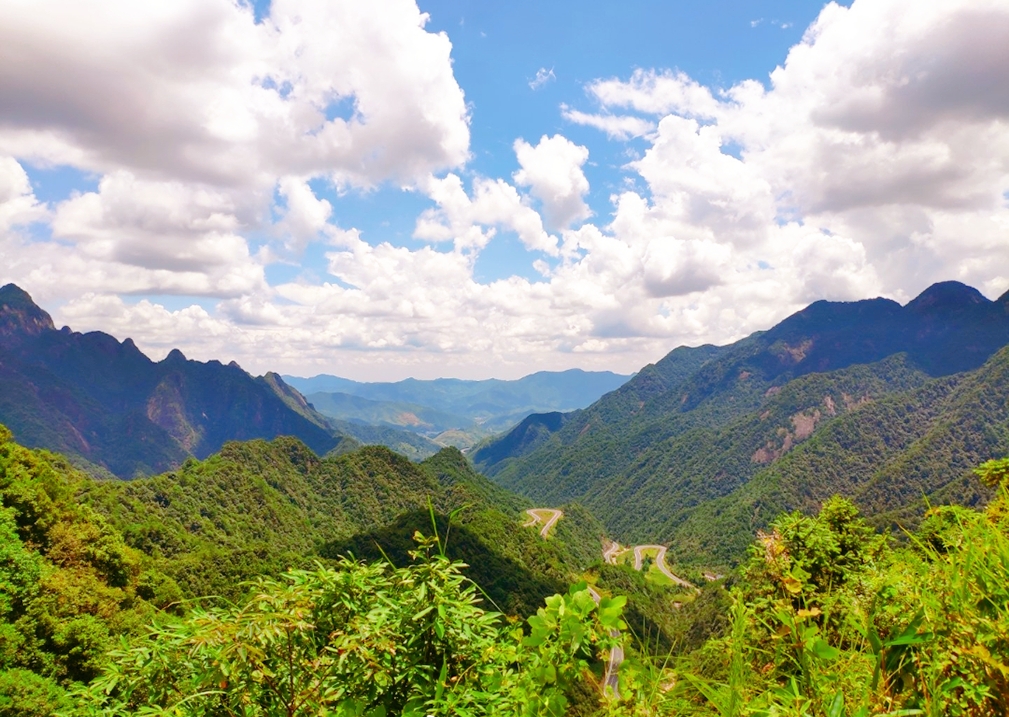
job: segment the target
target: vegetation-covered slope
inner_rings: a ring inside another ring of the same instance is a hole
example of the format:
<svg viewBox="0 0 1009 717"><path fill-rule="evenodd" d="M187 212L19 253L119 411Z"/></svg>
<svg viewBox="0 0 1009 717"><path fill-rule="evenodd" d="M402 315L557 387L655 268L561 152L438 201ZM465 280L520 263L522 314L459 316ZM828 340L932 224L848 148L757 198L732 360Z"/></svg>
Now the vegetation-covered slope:
<svg viewBox="0 0 1009 717"><path fill-rule="evenodd" d="M68 707L61 686L94 678L105 664L105 653L119 637L143 630L159 607L166 607L180 596L172 581L145 564L142 554L126 545L120 534L93 510L77 502L77 491L91 479L70 466L61 456L29 450L12 442L10 432L0 425L0 714L49 714L55 706ZM39 711L31 712L33 702Z"/></svg>
<svg viewBox="0 0 1009 717"><path fill-rule="evenodd" d="M971 474L972 467L995 456L1009 454L1009 346L976 371L931 381L916 389L868 403L826 425L808 441L763 470L733 493L699 507L680 525L669 523L660 532L686 554L716 556L724 561L746 544L739 531L754 531L785 509L814 510L825 498L836 493L851 497L877 525L913 525L928 504L952 503L976 505L986 497Z"/></svg>
<svg viewBox="0 0 1009 717"><path fill-rule="evenodd" d="M113 652L102 676L77 695L74 714L160 712L194 716L211 713L467 715L671 717L675 715L800 715L814 717L889 715L1002 715L1009 709L1009 521L1009 459L986 463L978 472L997 497L984 512L949 507L935 510L910 542L902 545L874 532L846 499L829 498L818 515L782 514L751 546L749 558L728 592L720 584L708 589L690 618L689 638L658 654L627 641L633 613L627 600L575 585L564 595L551 596L521 630L478 607L476 594L431 540L421 540L410 564L395 568L383 562L288 573L279 581L260 581L254 599L153 626L149 636Z"/></svg>
<svg viewBox="0 0 1009 717"><path fill-rule="evenodd" d="M221 452L203 461L189 458L178 471L133 481L99 480L74 468L61 456L17 446L8 430L0 425L0 714L48 716L56 706L69 705L63 689L96 676L115 637L146 628L159 609L185 613L191 606L182 599L211 595L210 601L242 599L250 589L245 580L320 563L335 565L344 554L366 559L382 551L398 559L398 546L412 542L413 532L438 530L450 553L471 563L466 574L491 604L511 614L529 615L549 596L576 580L586 565L598 561L601 529L591 517L574 507L549 541L520 526L524 501L477 475L457 449L447 449L419 465L381 446L321 460L296 438L227 443Z"/></svg>
<svg viewBox="0 0 1009 717"><path fill-rule="evenodd" d="M682 557L697 557L715 547L720 560L739 553L747 535L783 509L810 505L835 491L855 496L868 511L899 510L942 487L946 498L965 503L976 499L976 490L963 488L963 470L999 450L1000 419L990 411L948 414L954 404L937 403L943 392L959 386L957 378L941 378L966 369L978 371L973 390L992 383L986 407L1007 395L995 370L977 368L1009 341L1009 294L992 303L969 287L949 282L932 287L905 307L882 299L846 304L816 303L770 330L721 349L678 349L587 409L572 415L553 433L537 436L533 451L523 450L525 437L516 431L482 447L474 456L478 466L503 485L542 502L583 501L618 538L672 541ZM935 461L917 462L919 430L941 431L944 424L956 425L940 455L958 455L947 470L961 470L958 479L927 474ZM875 441L878 421L880 434L905 431L906 437L884 442L889 463L885 480L864 469L840 476L836 466L872 465L881 454ZM797 486L789 498L780 497L773 475L780 467ZM918 408L879 418L872 407L909 403ZM818 436L828 429L863 435L825 445ZM798 467L802 456L820 450L823 466ZM727 498L736 489L741 498Z"/></svg>
<svg viewBox="0 0 1009 717"><path fill-rule="evenodd" d="M528 504L477 475L457 449L447 449L418 465L384 447L373 446L322 460L297 439L283 436L272 441L230 442L219 453L203 461L191 460L174 472L130 481L99 481L90 483L80 497L122 531L128 544L148 555L190 595L215 594L235 596L241 581L260 574L276 574L289 567L308 565L317 557L332 558L351 552L360 557L380 556L377 546L391 555L410 542L414 530L431 531L431 510L442 519L458 510L450 552L471 562L476 578L504 609L525 613L599 557L602 529L592 518L573 509L557 540L543 541L531 530L520 530L521 510ZM496 561L504 561L509 570L487 570Z"/></svg>

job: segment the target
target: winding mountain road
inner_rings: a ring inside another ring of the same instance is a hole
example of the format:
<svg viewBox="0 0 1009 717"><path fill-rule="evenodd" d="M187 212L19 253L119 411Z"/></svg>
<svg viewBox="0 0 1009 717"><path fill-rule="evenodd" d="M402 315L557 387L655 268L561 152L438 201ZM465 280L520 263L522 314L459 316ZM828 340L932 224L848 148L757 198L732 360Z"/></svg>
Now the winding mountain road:
<svg viewBox="0 0 1009 717"><path fill-rule="evenodd" d="M537 509L528 509L524 512L531 517L529 521L523 524L523 527L530 527L543 522L543 526L539 532L540 536L546 539L549 537L549 532L559 519L563 518L563 511L554 509L539 508Z"/></svg>
<svg viewBox="0 0 1009 717"><path fill-rule="evenodd" d="M531 527L540 523L544 524L539 532L540 536L546 540L549 536L549 531L563 515L563 511L555 509L540 508L536 509L528 509L524 512L531 518L522 527ZM618 670L624 659L624 651L622 645L617 645L610 653L603 682L604 690L608 687L615 698L619 699L619 685ZM599 604L602 596L591 586L586 587L594 601ZM620 637L620 630L611 630L610 637ZM619 544L613 543L612 547L619 548ZM604 560L606 556L604 551Z"/></svg>
<svg viewBox="0 0 1009 717"><path fill-rule="evenodd" d="M640 545L634 547L634 568L639 571L642 570L644 555L645 550L656 550L655 564L662 573L676 584L686 588L698 591L700 590L691 583L673 574L668 568L665 561L665 557L667 550L667 546L655 545Z"/></svg>
<svg viewBox="0 0 1009 717"><path fill-rule="evenodd" d="M634 570L642 571L646 551L655 551L655 564L662 573L674 583L685 588L700 592L696 586L671 572L665 562L667 547L660 545L639 545L633 547L634 563ZM539 533L542 538L548 539L550 530L563 515L561 510L542 508L526 509L529 519L522 527L530 527L543 523ZM618 645L610 652L603 683L604 689L609 688L613 696L619 700L619 687L618 670L625 657L623 647ZM605 540L602 555L604 563L616 564L617 556L630 550L613 541ZM602 597L592 586L588 586L588 591L598 606ZM620 637L620 630L613 630L610 637Z"/></svg>
<svg viewBox="0 0 1009 717"><path fill-rule="evenodd" d="M623 551L619 543L611 541L606 541L602 555L604 563L609 564L616 564L616 556Z"/></svg>

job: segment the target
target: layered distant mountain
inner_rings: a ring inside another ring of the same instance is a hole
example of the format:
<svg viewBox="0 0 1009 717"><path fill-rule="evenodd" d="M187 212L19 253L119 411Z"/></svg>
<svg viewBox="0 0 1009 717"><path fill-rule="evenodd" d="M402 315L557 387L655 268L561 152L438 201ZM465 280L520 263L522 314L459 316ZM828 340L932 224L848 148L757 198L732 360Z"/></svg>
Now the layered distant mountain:
<svg viewBox="0 0 1009 717"><path fill-rule="evenodd" d="M201 458L219 450L226 441L292 435L321 455L352 441L336 431L275 373L255 378L235 364L189 361L176 349L160 362L151 361L128 339L122 342L102 332L81 334L66 328L57 331L49 315L35 304L28 294L13 284L0 288L0 423L7 425L21 444L59 451L94 469L103 469L121 478L153 473L177 466L191 456Z"/></svg>
<svg viewBox="0 0 1009 717"><path fill-rule="evenodd" d="M319 412L333 419L413 431L445 445L467 447L480 438L509 428L533 413L576 410L588 406L604 394L621 386L630 377L609 372L590 372L574 369L562 372L538 372L516 380L491 380L473 381L454 379L420 380L412 379L391 383L361 383L330 375L321 375L310 378L283 376L286 382L301 391Z"/></svg>
<svg viewBox="0 0 1009 717"><path fill-rule="evenodd" d="M782 509L811 508L835 491L851 496L881 522L912 519L922 498L969 503L982 499L967 472L980 461L1009 453L1009 348L1009 292L993 302L963 283L947 282L932 286L905 306L881 298L849 303L819 301L770 329L724 347L679 348L588 408L560 419L529 418L509 433L478 448L472 456L478 467L503 485L544 504L580 499L619 538L668 542L680 558L731 561L754 532Z"/></svg>

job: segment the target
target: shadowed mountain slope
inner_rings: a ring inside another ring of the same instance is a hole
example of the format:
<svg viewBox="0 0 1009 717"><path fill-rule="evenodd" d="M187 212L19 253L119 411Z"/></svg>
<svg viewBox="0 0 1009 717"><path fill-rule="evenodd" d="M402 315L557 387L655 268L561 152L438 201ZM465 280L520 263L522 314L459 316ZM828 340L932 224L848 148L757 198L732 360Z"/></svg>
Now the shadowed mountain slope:
<svg viewBox="0 0 1009 717"><path fill-rule="evenodd" d="M584 566L599 560L602 529L595 520L574 506L567 524L556 540L542 541L534 530L518 529L528 503L477 474L457 449L448 448L418 464L380 445L321 459L296 438L282 437L269 441L228 442L220 452L202 461L191 459L175 472L129 481L90 481L79 496L121 531L129 545L146 554L189 595L210 594L236 596L243 580L351 552L358 558L382 557L375 545L404 556L416 529L430 535L432 511L445 535L447 516L457 510L448 549L473 564L473 575L503 608L528 614L548 595L569 582ZM505 565L512 573L496 574Z"/></svg>
<svg viewBox="0 0 1009 717"><path fill-rule="evenodd" d="M254 378L235 364L190 361L175 349L163 361L153 362L128 339L122 342L102 332L78 333L66 328L56 330L49 315L33 303L29 295L12 284L0 289L0 419L23 445L53 449L78 460L80 464L124 477L158 472L178 465L190 456L204 457L221 448L225 441L294 435L322 454L337 447L342 439L301 397L275 374Z"/></svg>

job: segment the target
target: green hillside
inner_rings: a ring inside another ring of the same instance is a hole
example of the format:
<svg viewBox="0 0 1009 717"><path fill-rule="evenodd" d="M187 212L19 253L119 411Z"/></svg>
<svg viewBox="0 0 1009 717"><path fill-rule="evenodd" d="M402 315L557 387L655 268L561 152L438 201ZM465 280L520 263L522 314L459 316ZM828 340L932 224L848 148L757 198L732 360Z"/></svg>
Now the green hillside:
<svg viewBox="0 0 1009 717"><path fill-rule="evenodd" d="M232 442L204 461L190 460L174 472L130 481L91 481L79 497L121 530L128 544L147 555L189 595L219 594L234 597L241 581L260 574L276 574L289 567L310 565L312 560L352 553L362 558L381 557L380 549L396 554L396 546L410 546L414 530L431 531L431 509L445 525L446 516L455 513L454 539L448 542L450 552L471 562L476 581L484 585L495 601L514 612L527 612L600 557L602 528L587 514L566 521L556 540L542 541L533 531L519 529L524 502L475 473L457 449L447 449L419 464L378 445L321 459L297 439L284 437L268 441ZM509 571L481 571L495 560L506 560Z"/></svg>
<svg viewBox="0 0 1009 717"><path fill-rule="evenodd" d="M822 501L833 494L849 495L878 526L914 525L928 504L951 503L977 505L987 497L971 474L972 467L988 459L1009 453L1009 346L991 358L979 371L928 382L919 388L864 405L826 425L816 435L729 495L698 507L682 524L667 523L660 533L684 554L727 560L746 546L745 534L756 530L785 509L815 510Z"/></svg>
<svg viewBox="0 0 1009 717"><path fill-rule="evenodd" d="M969 467L1003 450L1004 425L997 404L1007 396L998 367L1005 355L995 353L1009 341L1009 296L992 303L973 290L951 282L934 286L905 307L881 299L840 305L821 301L772 328L724 348L678 349L593 405L549 425L535 415L506 435L480 445L472 454L477 465L500 484L542 503L583 502L619 540L669 542L676 560L725 563L739 558L749 536L783 509L814 509L823 498L834 493L849 495L878 520L912 519L926 494L938 500L972 504L979 494L963 476ZM925 447L944 458L940 472L935 461L918 460Z"/></svg>
<svg viewBox="0 0 1009 717"><path fill-rule="evenodd" d="M127 545L120 534L100 514L78 501L78 492L92 480L57 455L29 450L12 442L10 432L0 425L0 713L14 715L44 715L57 706L71 707L60 686L94 679L106 663L105 652L122 637L142 632L160 608L167 608L181 596L173 582L148 564L141 553ZM31 712L33 702L39 705L38 712Z"/></svg>

